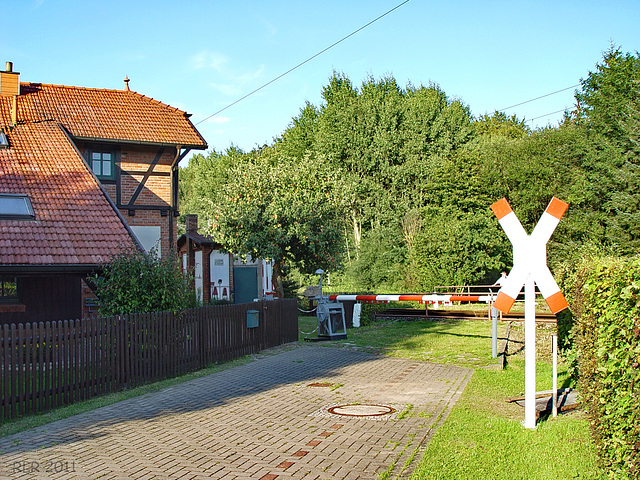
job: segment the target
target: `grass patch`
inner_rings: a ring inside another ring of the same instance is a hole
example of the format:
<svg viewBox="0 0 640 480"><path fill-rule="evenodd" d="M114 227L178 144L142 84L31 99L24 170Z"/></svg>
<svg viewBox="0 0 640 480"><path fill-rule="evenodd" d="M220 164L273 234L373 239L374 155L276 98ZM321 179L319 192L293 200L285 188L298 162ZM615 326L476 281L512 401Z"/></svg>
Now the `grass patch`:
<svg viewBox="0 0 640 480"><path fill-rule="evenodd" d="M460 320L444 320L440 321L414 320L410 321L390 320L357 329L351 329L348 333L348 341L360 347L375 348L390 355L419 360L476 367L484 367L497 364L496 359L491 358L491 323L483 320L464 321ZM499 345L506 333L506 323L499 323L498 337Z"/></svg>
<svg viewBox="0 0 640 480"><path fill-rule="evenodd" d="M524 351L517 351L522 344L511 344L507 367L504 371L497 368L498 359L491 359L491 322L484 320L408 321L394 320L381 322L348 331L348 339L326 343L335 346L346 344L392 356L452 364L473 368L474 372L461 397L442 426L435 432L411 478L412 480L435 479L455 480L508 478L513 479L546 479L569 478L592 479L607 478L597 466L595 446L591 438L587 419L579 410L539 422L536 430L525 429L522 425L525 410L514 403L505 402L506 398L524 394ZM547 349L548 338L556 326L538 325L536 376L537 390L551 389L552 370ZM558 387L574 386L565 366L559 364ZM511 337L521 342L523 335L522 326L514 324ZM500 322L498 333L499 340L505 337L507 322ZM315 317L307 317L307 326L315 323Z"/></svg>
<svg viewBox="0 0 640 480"><path fill-rule="evenodd" d="M604 477L596 465L595 447L590 437L588 423L581 413L574 413L540 422L536 430L527 430L521 424L524 409L504 402L504 398L523 388L524 377L519 369L509 368L503 371L476 370L461 397L445 422L436 432L412 476L411 480L434 479L484 479L507 478L516 480L569 478L596 479Z"/></svg>

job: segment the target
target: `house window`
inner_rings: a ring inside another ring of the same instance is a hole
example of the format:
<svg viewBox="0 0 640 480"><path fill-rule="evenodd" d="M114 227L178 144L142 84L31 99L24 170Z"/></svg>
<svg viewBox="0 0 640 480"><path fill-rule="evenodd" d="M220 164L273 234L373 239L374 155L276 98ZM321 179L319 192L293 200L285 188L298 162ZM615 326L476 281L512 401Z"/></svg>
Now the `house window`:
<svg viewBox="0 0 640 480"><path fill-rule="evenodd" d="M29 197L24 194L0 194L0 220L34 220L35 216Z"/></svg>
<svg viewBox="0 0 640 480"><path fill-rule="evenodd" d="M9 303L18 301L17 288L17 284L16 277L8 276L0 276L0 303Z"/></svg>
<svg viewBox="0 0 640 480"><path fill-rule="evenodd" d="M115 179L115 173L114 154L110 151L91 151L91 161L90 166L95 175L99 178L110 179Z"/></svg>

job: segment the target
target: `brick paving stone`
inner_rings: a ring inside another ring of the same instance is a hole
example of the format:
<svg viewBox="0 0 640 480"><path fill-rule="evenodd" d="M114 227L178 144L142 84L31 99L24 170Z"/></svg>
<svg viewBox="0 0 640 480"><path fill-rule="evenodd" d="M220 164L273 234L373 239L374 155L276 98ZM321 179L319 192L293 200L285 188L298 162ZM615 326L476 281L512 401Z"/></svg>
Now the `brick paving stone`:
<svg viewBox="0 0 640 480"><path fill-rule="evenodd" d="M57 459L73 460L76 470L66 478L86 479L209 478L234 480L263 478L324 480L328 479L365 480L374 479L396 461L392 476L408 475L437 427L441 425L471 375L471 369L375 355L351 349L312 345L290 345L257 356L255 361L201 378L0 439L0 479L35 478L62 478L51 474L30 474L10 471L14 462L41 462ZM383 417L354 417L333 415L326 410L330 407L358 403L389 405L398 411L394 414ZM398 420L398 414L410 405L412 414ZM407 471L401 469L414 452L418 452ZM308 387L313 384L329 384L333 387Z"/></svg>

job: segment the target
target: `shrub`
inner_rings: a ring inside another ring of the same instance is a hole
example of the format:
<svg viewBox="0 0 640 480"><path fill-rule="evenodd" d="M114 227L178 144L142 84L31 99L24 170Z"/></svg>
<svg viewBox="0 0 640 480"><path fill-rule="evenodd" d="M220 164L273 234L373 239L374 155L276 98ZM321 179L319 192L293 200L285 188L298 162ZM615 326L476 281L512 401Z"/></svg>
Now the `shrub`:
<svg viewBox="0 0 640 480"><path fill-rule="evenodd" d="M585 261L577 271L572 298L572 307L576 320L573 331L574 349L579 375L579 387L590 418L600 457L613 478L638 478L640 474L640 259L599 259Z"/></svg>
<svg viewBox="0 0 640 480"><path fill-rule="evenodd" d="M171 255L161 258L153 251L148 254L136 251L126 251L115 257L108 263L104 265L100 273L92 276L89 280L99 301L99 313L106 316L130 313L139 313L159 311L175 311L196 306L197 301L189 276L181 271L176 255Z"/></svg>

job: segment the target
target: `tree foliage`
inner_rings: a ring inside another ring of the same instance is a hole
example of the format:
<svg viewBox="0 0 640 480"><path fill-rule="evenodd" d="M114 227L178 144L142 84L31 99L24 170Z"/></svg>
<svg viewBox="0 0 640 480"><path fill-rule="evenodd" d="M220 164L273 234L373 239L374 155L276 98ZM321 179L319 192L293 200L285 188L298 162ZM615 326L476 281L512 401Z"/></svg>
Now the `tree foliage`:
<svg viewBox="0 0 640 480"><path fill-rule="evenodd" d="M200 206L208 225L207 231L229 251L257 258L272 259L274 263L274 276L281 281L283 264L287 263L298 268L305 273L312 272L319 268L327 270L335 269L341 260L342 248L343 215L340 209L339 186L341 182L339 176L323 162L308 156L302 161L279 158L278 162L273 164L260 160L245 158L227 169L225 184L218 186L215 204Z"/></svg>
<svg viewBox="0 0 640 480"><path fill-rule="evenodd" d="M602 62L596 65L596 70L581 81L581 89L576 95L578 110L578 120L585 122L588 128L596 131L616 144L623 145L627 139L624 124L629 107L638 102L638 83L640 79L640 57L629 53L623 54L618 47L613 46L604 54Z"/></svg>
<svg viewBox="0 0 640 480"><path fill-rule="evenodd" d="M344 74L335 71L322 91L321 105L306 103L273 145L246 153L234 148L194 158L181 175L182 211L199 214L219 242L240 253L274 257L308 271L321 263L315 256L328 256L322 264L331 269L341 262L362 288L428 289L435 283L477 282L510 265L511 247L488 207L503 196L507 198L527 231L531 231L554 194L571 205L549 244L549 261L552 267L585 243L598 245L627 256L640 249L640 89L638 55L625 54L613 47L583 82L576 96L577 110L568 114L561 125L532 132L523 120L497 111L474 119L465 103L448 97L437 84L401 87L391 75L366 79L358 87ZM334 250L312 246L300 241L302 237L316 238L321 223L328 229L325 245L332 243ZM273 222L264 216L277 211L278 220L297 217L299 234L287 223ZM330 185L301 180L305 175L311 178L331 178ZM310 205L320 220L316 221L300 204ZM464 250L469 262L452 260ZM255 228L272 234L246 231ZM492 262L484 256L487 251L493 255ZM306 188L319 191L301 193Z"/></svg>
<svg viewBox="0 0 640 480"><path fill-rule="evenodd" d="M520 139L524 138L531 133L529 128L524 121L519 119L515 115L507 116L504 112L496 111L492 114L481 115L474 123L474 128L479 135L487 135L492 137L496 136L505 137L513 139Z"/></svg>
<svg viewBox="0 0 640 480"><path fill-rule="evenodd" d="M89 280L99 301L99 313L106 316L133 313L140 313L164 311L176 311L194 307L196 303L195 295L189 276L182 272L175 255L171 255L161 258L153 251L148 254L137 251L126 251L115 257L108 263L104 265L101 272L93 275Z"/></svg>
<svg viewBox="0 0 640 480"><path fill-rule="evenodd" d="M455 285L492 284L502 270L510 264L511 249L507 247L504 236L495 226L495 222L488 211L484 214L480 213L463 213L452 208L438 209L426 208L423 214L424 227L416 239L416 244L410 256L407 282L417 291L432 291L436 285Z"/></svg>

